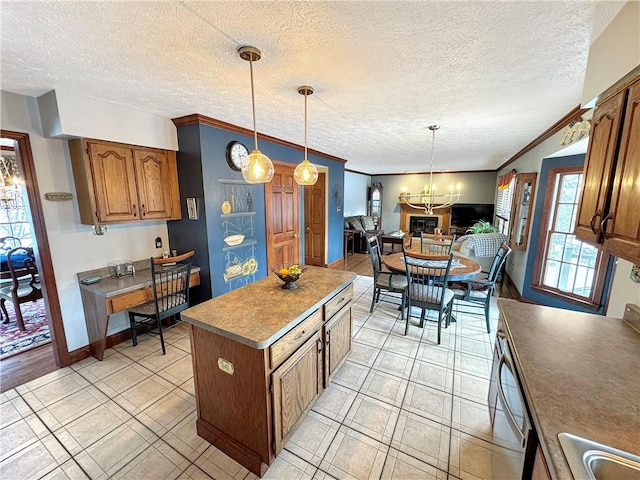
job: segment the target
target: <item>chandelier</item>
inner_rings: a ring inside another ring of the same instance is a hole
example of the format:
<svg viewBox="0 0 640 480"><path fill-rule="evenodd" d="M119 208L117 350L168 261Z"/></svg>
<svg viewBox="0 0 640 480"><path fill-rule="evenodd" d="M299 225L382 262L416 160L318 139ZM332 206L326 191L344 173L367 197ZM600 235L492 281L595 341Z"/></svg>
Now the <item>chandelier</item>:
<svg viewBox="0 0 640 480"><path fill-rule="evenodd" d="M409 194L403 191L400 195L400 201L405 204L413 208L424 210L426 215L433 215L433 210L448 207L452 205L458 201L461 195L461 186L458 182L454 190L454 185L450 185L448 193L436 193L436 186L433 182L434 154L435 138L435 132L441 127L438 125L432 125L428 127L432 132L432 141L430 167L429 184L425 185L421 194ZM420 203L423 205L416 205L410 202L414 199L415 203Z"/></svg>
<svg viewBox="0 0 640 480"><path fill-rule="evenodd" d="M19 177L16 164L12 158L0 157L0 207L7 210L16 210L24 208L24 199L22 189L22 183Z"/></svg>
<svg viewBox="0 0 640 480"><path fill-rule="evenodd" d="M261 56L260 50L251 46L244 46L237 49L241 58L249 62L250 66L251 90L252 102L254 140L255 149L242 160L241 171L244 179L249 183L268 183L273 178L274 172L274 167L269 157L263 154L258 148L258 142L256 125L255 100L253 73L253 62L260 60Z"/></svg>

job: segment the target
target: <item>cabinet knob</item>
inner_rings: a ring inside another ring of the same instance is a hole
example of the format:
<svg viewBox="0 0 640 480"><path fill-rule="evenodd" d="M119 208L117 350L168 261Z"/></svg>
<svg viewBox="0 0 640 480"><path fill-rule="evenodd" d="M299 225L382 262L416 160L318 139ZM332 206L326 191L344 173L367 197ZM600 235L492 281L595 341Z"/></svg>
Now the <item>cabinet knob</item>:
<svg viewBox="0 0 640 480"><path fill-rule="evenodd" d="M146 209L144 204L141 205L142 216L146 216Z"/></svg>
<svg viewBox="0 0 640 480"><path fill-rule="evenodd" d="M136 204L132 204L133 212L134 217L137 217L137 206Z"/></svg>

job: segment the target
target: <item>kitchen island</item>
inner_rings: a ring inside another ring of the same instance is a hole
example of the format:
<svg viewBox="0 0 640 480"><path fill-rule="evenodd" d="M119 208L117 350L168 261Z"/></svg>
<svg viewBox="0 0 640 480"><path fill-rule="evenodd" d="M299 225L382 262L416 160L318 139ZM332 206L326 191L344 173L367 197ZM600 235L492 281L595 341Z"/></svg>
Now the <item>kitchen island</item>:
<svg viewBox="0 0 640 480"><path fill-rule="evenodd" d="M263 475L322 392L351 350L351 311L355 273L309 266L294 290L281 289L282 282L272 275L183 311L181 317L190 327L195 389L198 415L197 434L204 438L258 476Z"/></svg>
<svg viewBox="0 0 640 480"><path fill-rule="evenodd" d="M546 469L549 477L556 479L573 478L558 438L558 433L566 432L640 456L640 333L624 320L522 303L512 300L498 300L500 315L499 334L505 334L511 348L514 364L540 445L535 459L533 479Z"/></svg>

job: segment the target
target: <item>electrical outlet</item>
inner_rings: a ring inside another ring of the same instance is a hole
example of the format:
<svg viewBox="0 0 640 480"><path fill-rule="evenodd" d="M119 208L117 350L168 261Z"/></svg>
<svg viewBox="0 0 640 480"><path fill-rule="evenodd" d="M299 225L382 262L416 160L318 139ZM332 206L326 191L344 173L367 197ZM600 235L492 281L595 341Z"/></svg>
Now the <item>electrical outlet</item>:
<svg viewBox="0 0 640 480"><path fill-rule="evenodd" d="M155 247L158 248L162 248L162 241L161 237L156 237L155 242Z"/></svg>

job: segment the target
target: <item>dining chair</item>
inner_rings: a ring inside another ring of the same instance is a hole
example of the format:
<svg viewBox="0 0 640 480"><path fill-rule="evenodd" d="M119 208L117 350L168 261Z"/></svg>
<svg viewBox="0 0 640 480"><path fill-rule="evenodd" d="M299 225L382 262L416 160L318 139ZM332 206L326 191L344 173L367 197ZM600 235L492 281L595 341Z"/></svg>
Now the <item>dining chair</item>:
<svg viewBox="0 0 640 480"><path fill-rule="evenodd" d="M7 252L12 249L23 246L22 245L20 238L11 236L0 237L0 252Z"/></svg>
<svg viewBox="0 0 640 480"><path fill-rule="evenodd" d="M454 293L455 299L483 305L487 332L490 333L490 314L491 298L496 289L497 278L502 270L508 256L512 250L507 243L502 243L495 255L491 265L489 271L483 271L471 279L462 281L450 282L449 287Z"/></svg>
<svg viewBox="0 0 640 480"><path fill-rule="evenodd" d="M20 305L30 301L34 302L43 297L37 268L33 248L29 247L17 247L8 251L6 261L11 283L0 288L0 308L5 318L4 323L9 323L9 316L4 302L8 301L13 302L17 325L20 331L25 331L24 321Z"/></svg>
<svg viewBox="0 0 640 480"><path fill-rule="evenodd" d="M367 238L367 246L370 256L372 264L374 281L373 284L373 292L370 313L372 313L376 303L380 302L380 295L383 290L392 293L401 293L401 317L403 320L406 301L406 294L408 282L406 276L393 273L387 270L384 270L381 258L381 252L378 238L375 234Z"/></svg>
<svg viewBox="0 0 640 480"><path fill-rule="evenodd" d="M450 324L454 294L451 290L446 287L453 257L453 254L443 255L424 254L404 251L404 258L408 282L407 303L407 315L405 331L406 336L408 332L412 307L421 308L420 327L424 327L426 310L438 311L437 344L441 343L441 331L443 320L446 328Z"/></svg>
<svg viewBox="0 0 640 480"><path fill-rule="evenodd" d="M129 309L129 317L133 346L137 346L137 334L139 330L159 335L163 354L166 354L162 326L163 320L178 314L189 307L189 285L192 262L190 259L196 251L191 251L181 255L167 258L151 258L150 260L153 300ZM157 332L152 331L157 328Z"/></svg>
<svg viewBox="0 0 640 480"><path fill-rule="evenodd" d="M427 254L434 254L447 255L451 253L455 239L455 235L439 235L426 233L422 232L420 240L420 252Z"/></svg>

